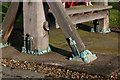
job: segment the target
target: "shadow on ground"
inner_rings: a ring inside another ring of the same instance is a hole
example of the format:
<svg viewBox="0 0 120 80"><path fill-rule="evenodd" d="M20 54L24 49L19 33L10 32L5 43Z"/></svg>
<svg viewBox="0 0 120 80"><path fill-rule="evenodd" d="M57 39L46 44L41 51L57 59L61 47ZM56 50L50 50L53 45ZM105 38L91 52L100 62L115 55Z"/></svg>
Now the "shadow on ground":
<svg viewBox="0 0 120 80"><path fill-rule="evenodd" d="M50 46L52 51L60 54L67 57L67 59L72 56L73 53L60 48L55 47L51 45Z"/></svg>
<svg viewBox="0 0 120 80"><path fill-rule="evenodd" d="M16 28L18 27L14 27L14 28L8 40L8 43L12 44L10 45L16 48L17 50L21 51L22 49L23 44L24 46L24 39L22 27Z"/></svg>
<svg viewBox="0 0 120 80"><path fill-rule="evenodd" d="M120 33L120 31L112 30L111 31L111 32Z"/></svg>
<svg viewBox="0 0 120 80"><path fill-rule="evenodd" d="M81 23L76 25L77 29L79 29L90 32L91 31L91 27L83 24ZM111 32L120 33L120 30L118 29L119 30L118 32L116 28L115 30L111 30Z"/></svg>
<svg viewBox="0 0 120 80"><path fill-rule="evenodd" d="M81 23L82 24L77 24L76 26L77 28L85 31L89 31L90 32L91 31L91 27L83 24Z"/></svg>

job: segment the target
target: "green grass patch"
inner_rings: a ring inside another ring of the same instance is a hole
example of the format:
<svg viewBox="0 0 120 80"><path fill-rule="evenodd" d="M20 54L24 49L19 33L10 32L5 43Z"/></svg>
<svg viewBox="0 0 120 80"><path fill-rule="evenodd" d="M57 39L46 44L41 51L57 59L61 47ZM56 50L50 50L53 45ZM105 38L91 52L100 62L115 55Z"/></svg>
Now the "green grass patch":
<svg viewBox="0 0 120 80"><path fill-rule="evenodd" d="M4 2L6 3L2 3L2 5L0 5L2 8L2 12L0 12L0 13L2 16L2 21L3 21L7 12L8 8L10 4L9 2ZM23 16L22 11L18 16L15 23L15 26L22 26L23 22ZM1 22L0 24L1 26Z"/></svg>
<svg viewBox="0 0 120 80"><path fill-rule="evenodd" d="M112 9L117 9L116 4L113 2L109 2L109 5L113 7Z"/></svg>
<svg viewBox="0 0 120 80"><path fill-rule="evenodd" d="M116 9L111 9L110 12L110 21L109 19L110 23L109 22L111 28L112 27L116 27L116 28L120 26L120 15L119 17L120 12L120 11L119 11Z"/></svg>

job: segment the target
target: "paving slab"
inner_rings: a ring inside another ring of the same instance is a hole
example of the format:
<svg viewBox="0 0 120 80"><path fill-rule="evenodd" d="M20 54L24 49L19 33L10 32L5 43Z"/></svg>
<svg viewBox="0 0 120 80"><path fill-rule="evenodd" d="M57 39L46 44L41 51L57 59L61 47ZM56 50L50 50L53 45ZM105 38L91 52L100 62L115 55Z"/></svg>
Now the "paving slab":
<svg viewBox="0 0 120 80"><path fill-rule="evenodd" d="M116 55L110 54L111 55L105 54L100 54L96 53L98 58L98 59L90 63L86 64L87 63L83 63L76 61L71 61L67 59L66 58L66 57L55 52L52 52L44 54L40 56L36 55L32 55L23 53L21 53L18 51L13 47L9 46L10 47L6 47L2 49L3 55L3 57L10 58L19 59L20 61L24 61L33 62L37 64L41 64L42 63L46 64L50 64L62 66L68 68L69 68L80 71L81 72L86 72L92 74L105 75L109 75L116 71L119 71L120 67L119 64L120 66L119 60L120 62L120 55Z"/></svg>
<svg viewBox="0 0 120 80"><path fill-rule="evenodd" d="M13 69L12 71L10 67L3 67L3 70L2 75L3 73L2 78L44 78L45 76L45 74L41 73L39 73L27 70L19 69Z"/></svg>

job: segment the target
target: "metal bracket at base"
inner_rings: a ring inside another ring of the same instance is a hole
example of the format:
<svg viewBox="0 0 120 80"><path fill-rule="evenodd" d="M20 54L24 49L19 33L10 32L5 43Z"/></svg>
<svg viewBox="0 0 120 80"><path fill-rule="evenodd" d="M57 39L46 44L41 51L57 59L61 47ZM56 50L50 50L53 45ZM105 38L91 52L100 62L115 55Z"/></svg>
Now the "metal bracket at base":
<svg viewBox="0 0 120 80"><path fill-rule="evenodd" d="M88 63L96 59L97 59L96 55L92 53L88 50L85 50L81 52L80 53L76 45L76 42L70 38L69 37L70 42L70 46L74 54L71 55L73 56L68 59L70 60L74 60L78 58L81 58L83 62Z"/></svg>
<svg viewBox="0 0 120 80"><path fill-rule="evenodd" d="M88 63L98 58L97 57L97 56L89 51L90 50L86 50L80 53L81 55L81 59L82 57L83 62Z"/></svg>
<svg viewBox="0 0 120 80"><path fill-rule="evenodd" d="M89 63L98 58L97 57L97 56L89 51L90 50L86 50L80 53L80 56L76 55L78 56L72 55L73 56L68 59L70 60L76 60L77 58L81 58L82 60L82 62ZM88 55L89 55L89 56L88 57Z"/></svg>
<svg viewBox="0 0 120 80"><path fill-rule="evenodd" d="M0 48L7 47L5 46L10 46L12 44L8 43L4 43L6 44L0 43ZM2 36L2 30L0 30L0 39Z"/></svg>
<svg viewBox="0 0 120 80"><path fill-rule="evenodd" d="M99 33L100 32L99 27L99 21L98 24L96 26L96 32Z"/></svg>
<svg viewBox="0 0 120 80"><path fill-rule="evenodd" d="M70 42L70 46L74 54L72 54L72 59L70 56L69 60L72 60L76 58L80 57L80 54L78 49L76 45L76 42L74 40L73 41L71 37L69 38Z"/></svg>
<svg viewBox="0 0 120 80"><path fill-rule="evenodd" d="M47 49L42 51L39 49L34 49L33 51L33 37L32 37L28 34L26 34L26 40L25 38L26 44L26 46L23 46L22 49L22 53L34 54L35 55L40 55L51 51L51 49L49 45Z"/></svg>
<svg viewBox="0 0 120 80"><path fill-rule="evenodd" d="M89 32L95 32L93 27L92 29L91 27L91 31Z"/></svg>
<svg viewBox="0 0 120 80"><path fill-rule="evenodd" d="M0 48L6 47L12 45L9 43L5 43L7 44L0 43Z"/></svg>
<svg viewBox="0 0 120 80"><path fill-rule="evenodd" d="M100 25L99 27L100 22L98 20L95 24L95 28L96 28L94 32L94 28L91 28L91 32L103 33L107 33L111 32L110 27L108 30L102 29L100 32Z"/></svg>
<svg viewBox="0 0 120 80"><path fill-rule="evenodd" d="M22 53L26 53L36 55L41 55L48 52L51 52L51 49L49 45L48 48L45 50L41 51L40 49L36 49L33 51L29 51L27 52L25 47L22 47Z"/></svg>
<svg viewBox="0 0 120 80"><path fill-rule="evenodd" d="M103 30L99 33L107 33L111 32L110 27L108 30L102 29Z"/></svg>
<svg viewBox="0 0 120 80"><path fill-rule="evenodd" d="M111 32L110 27L107 32L105 29L100 30L102 31L101 32L99 31L96 32L100 33L105 33L103 34L108 33L110 33ZM90 32L95 32L93 28L92 27Z"/></svg>
<svg viewBox="0 0 120 80"><path fill-rule="evenodd" d="M100 31L99 26L100 22L98 20L95 24L95 25L93 29L93 25L90 32L95 32L99 33ZM95 29L94 30L94 28L95 28Z"/></svg>

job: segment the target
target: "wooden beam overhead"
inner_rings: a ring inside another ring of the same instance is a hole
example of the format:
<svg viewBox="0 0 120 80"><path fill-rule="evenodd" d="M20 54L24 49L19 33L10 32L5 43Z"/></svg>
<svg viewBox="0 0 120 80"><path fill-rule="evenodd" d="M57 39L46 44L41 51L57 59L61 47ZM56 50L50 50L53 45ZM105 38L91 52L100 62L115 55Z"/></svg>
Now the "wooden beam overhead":
<svg viewBox="0 0 120 80"><path fill-rule="evenodd" d="M107 14L107 11L99 11L101 12L94 13L88 14L90 15L86 14L80 15L79 14L75 16L70 16L72 23L75 24L86 22L94 20L99 19L105 18Z"/></svg>
<svg viewBox="0 0 120 80"><path fill-rule="evenodd" d="M112 6L102 5L92 5L94 6L85 7L87 6L83 7L78 7L68 8L67 7L66 12L69 16L69 14L75 14L80 13L91 12L104 10L108 10L112 8Z"/></svg>

